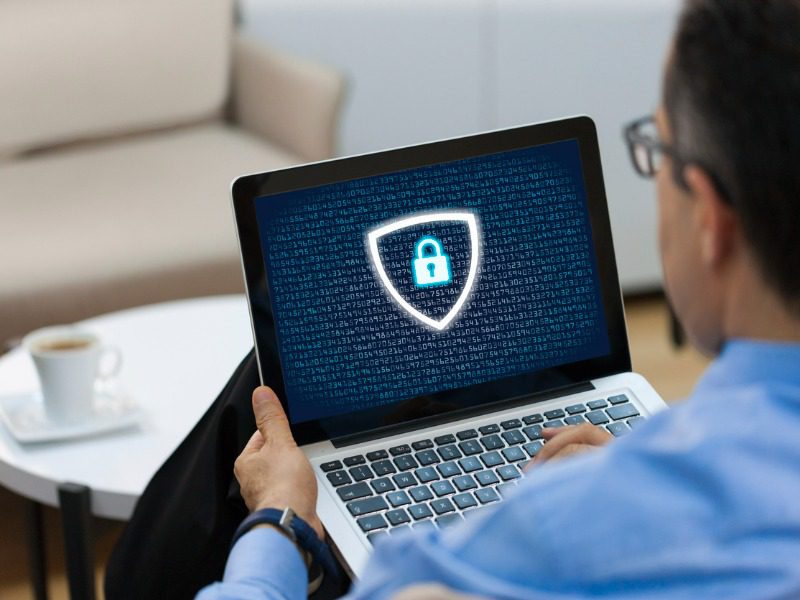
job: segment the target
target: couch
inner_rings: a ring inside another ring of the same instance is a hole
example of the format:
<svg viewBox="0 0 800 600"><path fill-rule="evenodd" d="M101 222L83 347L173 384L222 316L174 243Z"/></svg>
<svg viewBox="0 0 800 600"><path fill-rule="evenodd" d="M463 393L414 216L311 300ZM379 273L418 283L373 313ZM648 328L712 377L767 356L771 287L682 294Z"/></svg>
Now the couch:
<svg viewBox="0 0 800 600"><path fill-rule="evenodd" d="M331 157L343 90L343 78L331 68L280 53L246 38L235 29L233 0L130 0L110 2L91 0L2 0L0 10L0 343L42 326L73 321L112 310L176 298L241 291L243 286L230 204L229 185L240 174Z"/></svg>

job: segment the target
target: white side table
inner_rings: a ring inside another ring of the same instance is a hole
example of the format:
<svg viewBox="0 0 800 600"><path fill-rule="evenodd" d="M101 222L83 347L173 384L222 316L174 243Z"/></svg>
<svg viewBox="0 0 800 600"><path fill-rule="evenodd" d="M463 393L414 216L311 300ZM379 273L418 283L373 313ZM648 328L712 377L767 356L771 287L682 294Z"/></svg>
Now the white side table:
<svg viewBox="0 0 800 600"><path fill-rule="evenodd" d="M69 516L88 519L85 503L92 515L126 521L150 479L198 421L224 386L233 371L253 345L245 296L233 295L178 301L125 310L84 321L80 324L97 333L103 341L121 348L124 362L120 376L122 387L143 410L144 417L140 426L95 437L61 442L21 445L0 425L0 484L32 501L32 528L35 538L37 523L41 534L41 504L62 507L66 530ZM0 357L0 396L38 389L38 381L31 359L21 348ZM66 482L73 484L72 491L89 488L90 492L82 501L79 495L59 495L59 487ZM44 560L42 553L38 566L32 563L36 588L42 584ZM81 528L79 522L71 524L73 534ZM41 548L34 548L34 563Z"/></svg>

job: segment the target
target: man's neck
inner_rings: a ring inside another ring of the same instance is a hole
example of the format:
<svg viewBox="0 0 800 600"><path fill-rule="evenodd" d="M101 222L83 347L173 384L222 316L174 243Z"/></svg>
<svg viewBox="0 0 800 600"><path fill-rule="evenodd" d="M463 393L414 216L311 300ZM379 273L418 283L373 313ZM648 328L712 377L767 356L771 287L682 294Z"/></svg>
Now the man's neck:
<svg viewBox="0 0 800 600"><path fill-rule="evenodd" d="M759 270L751 265L751 268L740 269L733 281L725 303L724 326L727 338L743 338L800 343L800 316L788 308L785 301L773 289L764 282Z"/></svg>

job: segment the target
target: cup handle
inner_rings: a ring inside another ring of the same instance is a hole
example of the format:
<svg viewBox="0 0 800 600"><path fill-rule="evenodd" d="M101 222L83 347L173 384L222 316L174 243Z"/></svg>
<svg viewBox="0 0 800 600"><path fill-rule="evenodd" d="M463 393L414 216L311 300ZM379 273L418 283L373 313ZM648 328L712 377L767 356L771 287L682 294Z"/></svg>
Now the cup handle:
<svg viewBox="0 0 800 600"><path fill-rule="evenodd" d="M104 346L101 351L98 369L98 377L102 380L108 380L116 376L122 368L122 354L118 347L112 346ZM110 367L104 367L104 365L110 365Z"/></svg>

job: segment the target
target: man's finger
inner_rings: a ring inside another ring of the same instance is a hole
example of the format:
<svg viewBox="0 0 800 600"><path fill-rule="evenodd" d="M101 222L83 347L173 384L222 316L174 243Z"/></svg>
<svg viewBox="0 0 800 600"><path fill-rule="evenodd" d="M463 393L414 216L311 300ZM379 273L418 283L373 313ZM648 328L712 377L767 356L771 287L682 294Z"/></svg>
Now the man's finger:
<svg viewBox="0 0 800 600"><path fill-rule="evenodd" d="M549 439L542 449L538 453L534 460L535 463L540 463L550 459L559 453L562 449L571 444L580 444L594 446L601 446L614 438L603 429L587 424L582 425L558 428L554 434L548 434Z"/></svg>
<svg viewBox="0 0 800 600"><path fill-rule="evenodd" d="M262 448L264 444L264 439L260 431L257 429L253 434L242 451L242 454L256 452Z"/></svg>
<svg viewBox="0 0 800 600"><path fill-rule="evenodd" d="M294 443L287 417L279 400L272 390L265 386L260 386L254 391L252 400L256 425L263 438L265 443Z"/></svg>

